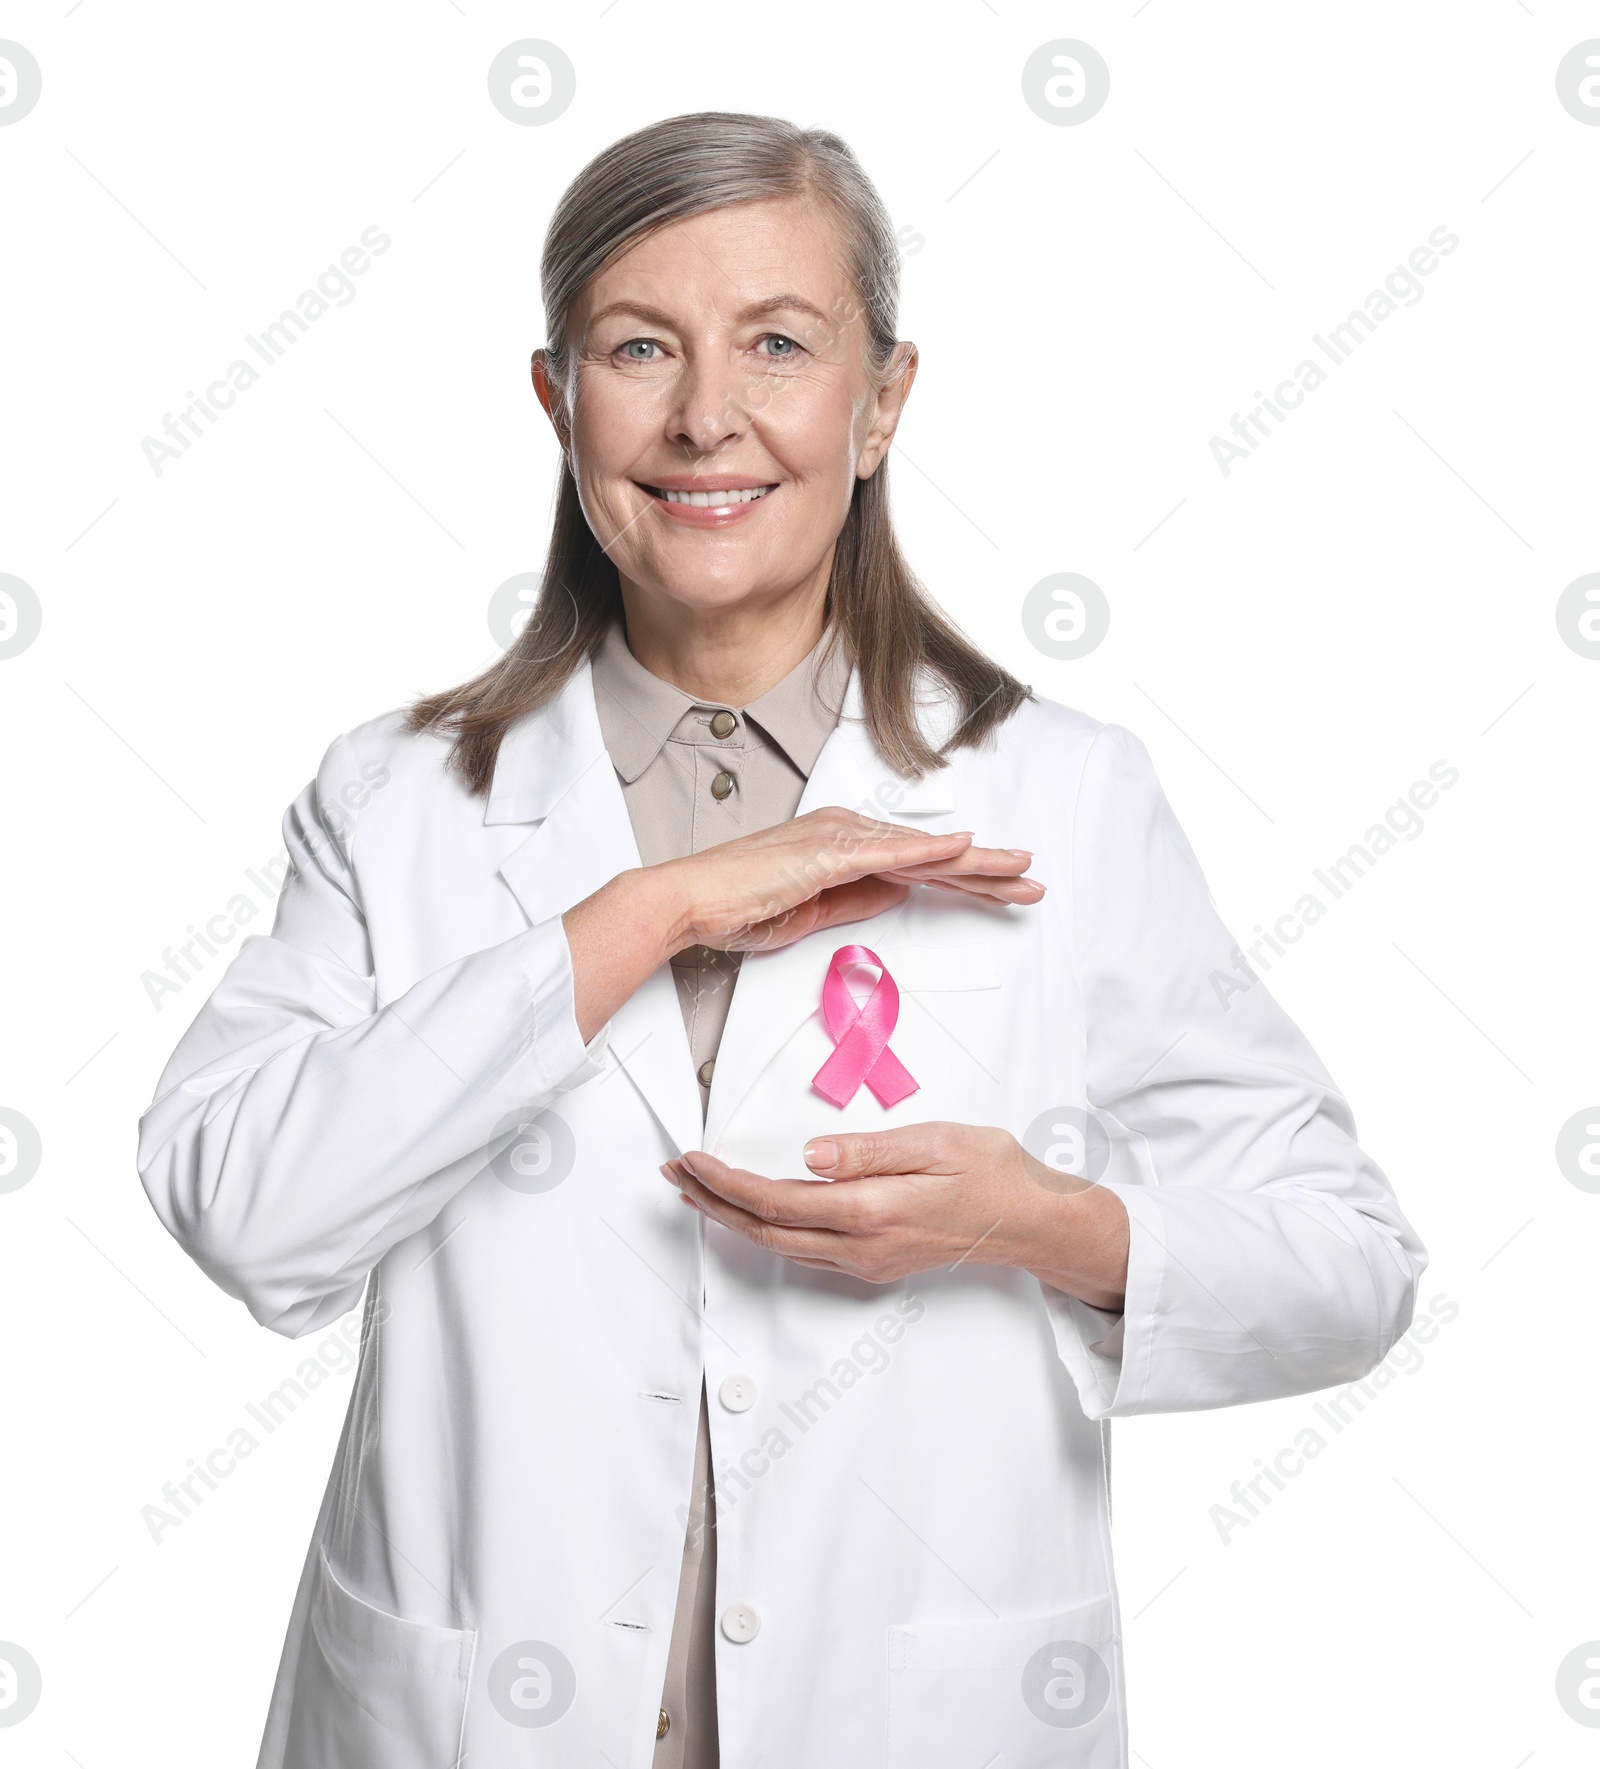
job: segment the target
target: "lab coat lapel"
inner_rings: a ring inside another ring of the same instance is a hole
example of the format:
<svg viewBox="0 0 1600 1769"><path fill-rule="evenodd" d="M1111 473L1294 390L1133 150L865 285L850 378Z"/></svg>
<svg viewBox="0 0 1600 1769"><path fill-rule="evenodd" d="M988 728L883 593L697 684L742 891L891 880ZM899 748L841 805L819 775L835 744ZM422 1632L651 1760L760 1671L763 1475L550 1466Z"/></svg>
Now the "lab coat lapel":
<svg viewBox="0 0 1600 1769"><path fill-rule="evenodd" d="M903 909L867 921L840 925L770 953L749 953L741 963L717 1057L705 1131L705 1146L711 1148L770 1062L810 1017L820 1014L821 986L834 950L845 943L893 943ZM921 817L948 814L957 808L952 767L946 767L912 784L894 772L875 749L862 716L859 675L852 670L839 723L818 754L795 815L834 804L882 820L917 825ZM928 735L937 742L941 727L935 719Z"/></svg>
<svg viewBox="0 0 1600 1769"><path fill-rule="evenodd" d="M551 704L515 726L503 744L485 814L485 825L533 822L537 826L503 861L498 871L533 925L554 918L641 861L622 791L604 744L595 707L590 670L586 663ZM644 1097L679 1152L700 1146L700 1097L670 965L662 965L612 1017L608 1048Z"/></svg>

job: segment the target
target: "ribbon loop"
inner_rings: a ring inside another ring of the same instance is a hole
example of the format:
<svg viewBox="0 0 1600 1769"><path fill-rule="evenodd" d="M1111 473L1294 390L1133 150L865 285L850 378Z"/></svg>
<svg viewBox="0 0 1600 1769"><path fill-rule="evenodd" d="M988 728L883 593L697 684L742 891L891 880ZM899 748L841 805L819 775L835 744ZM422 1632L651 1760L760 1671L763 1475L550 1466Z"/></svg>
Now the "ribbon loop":
<svg viewBox="0 0 1600 1769"><path fill-rule="evenodd" d="M827 1029L836 1042L834 1051L813 1078L813 1089L839 1108L847 1104L864 1082L883 1106L890 1107L919 1089L918 1085L887 1045L898 1020L900 993L887 967L875 952L863 945L849 944L834 951L822 987L822 1006ZM865 1003L856 1003L844 979L844 971L853 965L871 965L881 973Z"/></svg>

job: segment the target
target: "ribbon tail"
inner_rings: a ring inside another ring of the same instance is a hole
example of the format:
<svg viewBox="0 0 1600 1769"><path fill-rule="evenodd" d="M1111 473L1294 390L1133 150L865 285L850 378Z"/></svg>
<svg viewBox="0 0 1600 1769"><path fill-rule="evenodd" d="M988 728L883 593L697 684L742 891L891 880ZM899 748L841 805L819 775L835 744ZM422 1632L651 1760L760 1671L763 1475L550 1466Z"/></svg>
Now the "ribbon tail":
<svg viewBox="0 0 1600 1769"><path fill-rule="evenodd" d="M866 1077L866 1084L884 1108L891 1107L918 1090L920 1086L890 1049L886 1047Z"/></svg>
<svg viewBox="0 0 1600 1769"><path fill-rule="evenodd" d="M813 1088L834 1104L843 1107L853 1096L881 1059L884 1048L882 1040L858 1020L839 1042L813 1079Z"/></svg>
<svg viewBox="0 0 1600 1769"><path fill-rule="evenodd" d="M812 1089L837 1107L843 1108L860 1086L860 1078L852 1073L853 1065L838 1062L839 1052L837 1048L812 1078Z"/></svg>

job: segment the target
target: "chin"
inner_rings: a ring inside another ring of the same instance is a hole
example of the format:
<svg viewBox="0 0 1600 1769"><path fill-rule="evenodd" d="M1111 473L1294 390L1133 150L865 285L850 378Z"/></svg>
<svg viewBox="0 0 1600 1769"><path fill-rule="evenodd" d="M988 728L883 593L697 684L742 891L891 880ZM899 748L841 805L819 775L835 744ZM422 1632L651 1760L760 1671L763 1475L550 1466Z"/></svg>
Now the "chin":
<svg viewBox="0 0 1600 1769"><path fill-rule="evenodd" d="M663 579L645 579L642 586L688 611L703 612L721 611L740 604L772 597L780 593L778 587L756 578L740 578L709 582L702 576L689 580Z"/></svg>

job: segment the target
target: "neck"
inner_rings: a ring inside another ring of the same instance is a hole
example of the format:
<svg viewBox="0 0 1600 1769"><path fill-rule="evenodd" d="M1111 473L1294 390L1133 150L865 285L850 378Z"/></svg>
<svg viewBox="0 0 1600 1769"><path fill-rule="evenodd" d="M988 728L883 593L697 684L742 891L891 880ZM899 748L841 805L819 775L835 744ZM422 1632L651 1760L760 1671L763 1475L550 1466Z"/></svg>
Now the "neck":
<svg viewBox="0 0 1600 1769"><path fill-rule="evenodd" d="M621 587L629 650L647 670L697 699L741 708L766 693L801 663L822 636L831 557L804 584L777 596L753 596L721 608L693 607L622 578Z"/></svg>

